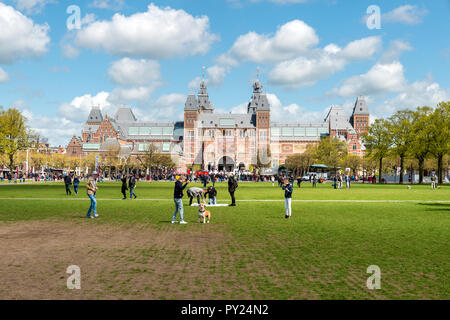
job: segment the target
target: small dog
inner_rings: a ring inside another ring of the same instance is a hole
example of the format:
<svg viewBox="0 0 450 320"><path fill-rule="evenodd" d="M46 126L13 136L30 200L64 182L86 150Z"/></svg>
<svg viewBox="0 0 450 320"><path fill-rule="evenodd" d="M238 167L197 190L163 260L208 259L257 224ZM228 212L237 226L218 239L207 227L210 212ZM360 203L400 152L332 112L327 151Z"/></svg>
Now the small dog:
<svg viewBox="0 0 450 320"><path fill-rule="evenodd" d="M408 186L407 189L410 190L411 188L411 186Z"/></svg>
<svg viewBox="0 0 450 320"><path fill-rule="evenodd" d="M203 223L208 223L210 222L211 216L211 212L207 210L206 211L206 207L204 203L203 203L199 205L199 224L200 222L201 224L203 219Z"/></svg>

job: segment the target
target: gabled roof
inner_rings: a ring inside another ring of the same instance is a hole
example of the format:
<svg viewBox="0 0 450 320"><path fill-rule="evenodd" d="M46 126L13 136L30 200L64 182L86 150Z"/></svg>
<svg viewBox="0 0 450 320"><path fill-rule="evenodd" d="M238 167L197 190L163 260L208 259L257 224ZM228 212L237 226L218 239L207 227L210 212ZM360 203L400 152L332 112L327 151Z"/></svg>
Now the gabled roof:
<svg viewBox="0 0 450 320"><path fill-rule="evenodd" d="M364 97L360 96L359 96L356 101L353 110L353 115L369 115L369 112L366 101L365 101Z"/></svg>
<svg viewBox="0 0 450 320"><path fill-rule="evenodd" d="M137 120L130 107L126 106L121 106L117 111L114 117L114 120L117 122L125 122L129 123L132 122L136 122Z"/></svg>
<svg viewBox="0 0 450 320"><path fill-rule="evenodd" d="M92 108L88 117L87 123L100 123L103 121L103 117L101 111L99 107L92 107Z"/></svg>

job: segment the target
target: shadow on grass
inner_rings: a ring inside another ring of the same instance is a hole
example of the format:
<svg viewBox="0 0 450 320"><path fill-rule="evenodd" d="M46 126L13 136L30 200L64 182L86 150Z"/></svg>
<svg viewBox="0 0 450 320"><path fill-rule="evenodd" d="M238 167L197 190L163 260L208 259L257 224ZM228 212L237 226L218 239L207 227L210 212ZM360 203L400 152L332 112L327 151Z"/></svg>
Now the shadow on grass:
<svg viewBox="0 0 450 320"><path fill-rule="evenodd" d="M427 207L426 211L435 211L446 212L450 212L450 204L448 203L418 203L418 205L425 206Z"/></svg>

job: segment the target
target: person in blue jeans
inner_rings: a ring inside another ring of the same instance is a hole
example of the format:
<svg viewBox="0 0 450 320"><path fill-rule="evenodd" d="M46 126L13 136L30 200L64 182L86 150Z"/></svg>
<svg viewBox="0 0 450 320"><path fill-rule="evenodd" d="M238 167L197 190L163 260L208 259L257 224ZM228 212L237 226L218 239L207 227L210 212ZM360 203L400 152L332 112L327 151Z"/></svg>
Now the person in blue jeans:
<svg viewBox="0 0 450 320"><path fill-rule="evenodd" d="M78 176L75 175L73 182L74 190L75 194L78 195L78 192L80 181L78 177Z"/></svg>
<svg viewBox="0 0 450 320"><path fill-rule="evenodd" d="M89 218L96 218L98 217L97 210L97 202L95 198L97 190L98 190L96 179L98 174L95 170L89 178L86 185L87 193L87 194L91 201L91 204L88 212L86 217Z"/></svg>
<svg viewBox="0 0 450 320"><path fill-rule="evenodd" d="M183 196L183 191L189 183L189 180L185 183L184 183L186 180L184 176L182 176L175 182L174 195L175 211L174 211L171 222L172 224L177 223L176 217L178 212L180 213L180 224L186 224L188 223L184 221L183 214L183 204L182 200Z"/></svg>

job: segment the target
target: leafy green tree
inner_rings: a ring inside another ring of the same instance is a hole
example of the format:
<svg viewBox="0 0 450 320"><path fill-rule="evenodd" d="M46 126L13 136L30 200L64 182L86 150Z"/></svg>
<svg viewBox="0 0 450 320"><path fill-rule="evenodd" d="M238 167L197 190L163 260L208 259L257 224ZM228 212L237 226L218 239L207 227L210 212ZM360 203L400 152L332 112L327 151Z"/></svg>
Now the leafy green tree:
<svg viewBox="0 0 450 320"><path fill-rule="evenodd" d="M432 119L433 109L426 106L424 107L419 107L413 114L413 120L412 133L414 137L411 146L411 154L416 158L418 162L419 172L419 184L423 183L424 169L424 163L426 159L430 156L432 148L433 136L433 132L436 130L433 127L433 117Z"/></svg>
<svg viewBox="0 0 450 320"><path fill-rule="evenodd" d="M285 165L288 169L292 170L298 176L303 176L311 165L313 164L314 159L313 150L309 149L304 152L305 153L299 154L295 154L286 158Z"/></svg>
<svg viewBox="0 0 450 320"><path fill-rule="evenodd" d="M363 141L365 145L368 155L375 159L379 160L379 177L378 182L382 184L382 179L383 159L389 155L393 142L392 136L390 132L390 124L388 120L382 119L377 119L373 124L369 126L368 133L363 135Z"/></svg>
<svg viewBox="0 0 450 320"><path fill-rule="evenodd" d="M437 107L434 111L431 116L431 123L429 128L432 132L431 143L431 148L430 152L435 156L437 160L438 174L438 181L441 185L443 182L443 162L444 156L450 152L450 101L439 103Z"/></svg>
<svg viewBox="0 0 450 320"><path fill-rule="evenodd" d="M14 160L15 156L19 151L24 150L34 145L34 137L31 131L27 129L26 124L25 126L26 118L16 109L12 108L5 111L0 110L0 152L5 154L8 159L8 166L11 171L14 171L16 165Z"/></svg>
<svg viewBox="0 0 450 320"><path fill-rule="evenodd" d="M400 110L395 113L389 120L393 142L392 149L392 153L400 158L400 171L399 184L403 184L403 174L405 166L405 159L407 156L414 138L412 133L413 119L413 111L407 110Z"/></svg>
<svg viewBox="0 0 450 320"><path fill-rule="evenodd" d="M320 141L320 142L315 149L315 157L316 159L329 167L337 169L336 168L340 165L341 159L347 155L348 150L346 142L334 137L328 136Z"/></svg>
<svg viewBox="0 0 450 320"><path fill-rule="evenodd" d="M352 154L348 154L343 160L343 166L346 168L350 168L354 176L355 175L356 176L358 172L358 170L361 166L361 162L362 162L360 157L356 155Z"/></svg>

